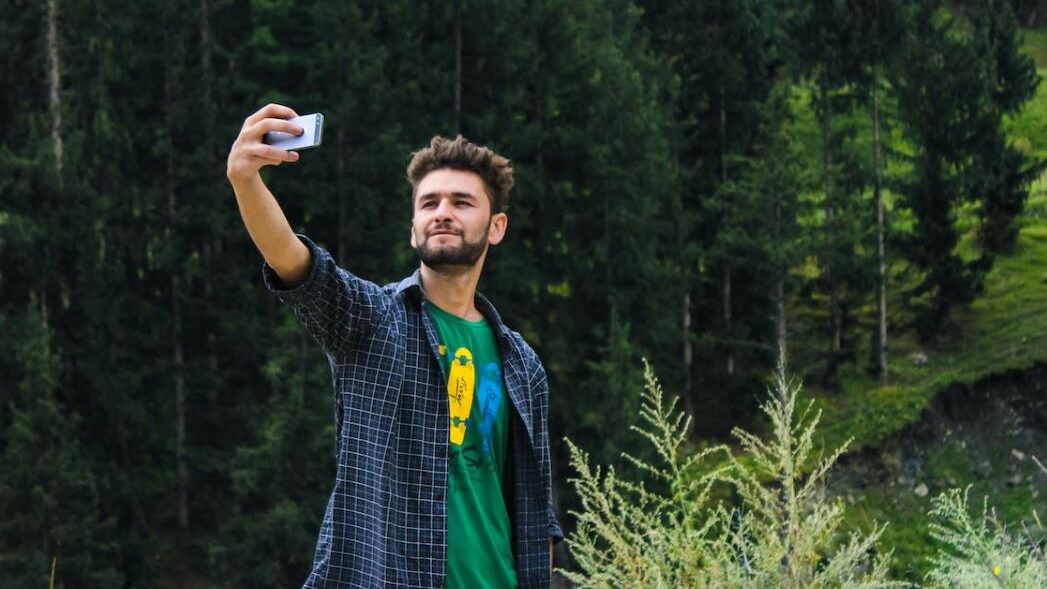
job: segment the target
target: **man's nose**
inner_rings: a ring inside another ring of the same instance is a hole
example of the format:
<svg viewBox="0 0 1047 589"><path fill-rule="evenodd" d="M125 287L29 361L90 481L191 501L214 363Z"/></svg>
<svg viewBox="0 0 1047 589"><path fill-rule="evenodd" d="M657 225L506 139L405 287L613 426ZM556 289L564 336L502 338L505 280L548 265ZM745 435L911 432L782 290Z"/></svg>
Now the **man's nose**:
<svg viewBox="0 0 1047 589"><path fill-rule="evenodd" d="M436 213L437 221L451 218L451 213L453 209L453 199L445 198L439 200L438 203Z"/></svg>

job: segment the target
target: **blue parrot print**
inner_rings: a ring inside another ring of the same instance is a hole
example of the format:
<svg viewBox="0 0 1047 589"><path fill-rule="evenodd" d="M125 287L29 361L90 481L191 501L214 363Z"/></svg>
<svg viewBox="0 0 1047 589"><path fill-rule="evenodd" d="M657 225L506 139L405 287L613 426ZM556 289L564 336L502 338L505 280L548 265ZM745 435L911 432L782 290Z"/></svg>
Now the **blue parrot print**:
<svg viewBox="0 0 1047 589"><path fill-rule="evenodd" d="M482 368L481 381L479 386L478 393L481 414L479 426L482 437L482 445L484 454L489 456L492 431L501 401L501 372L498 363L487 363Z"/></svg>

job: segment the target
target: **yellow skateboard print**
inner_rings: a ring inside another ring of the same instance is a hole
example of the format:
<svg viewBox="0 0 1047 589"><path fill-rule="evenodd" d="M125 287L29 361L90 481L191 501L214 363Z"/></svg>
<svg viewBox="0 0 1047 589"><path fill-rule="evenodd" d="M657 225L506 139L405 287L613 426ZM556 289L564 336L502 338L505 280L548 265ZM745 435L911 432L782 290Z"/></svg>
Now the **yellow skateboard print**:
<svg viewBox="0 0 1047 589"><path fill-rule="evenodd" d="M467 425L473 403L475 387L475 369L471 352L467 348L461 347L456 350L454 355L450 360L450 365L448 381L448 391L450 415L450 442L455 445L463 445Z"/></svg>

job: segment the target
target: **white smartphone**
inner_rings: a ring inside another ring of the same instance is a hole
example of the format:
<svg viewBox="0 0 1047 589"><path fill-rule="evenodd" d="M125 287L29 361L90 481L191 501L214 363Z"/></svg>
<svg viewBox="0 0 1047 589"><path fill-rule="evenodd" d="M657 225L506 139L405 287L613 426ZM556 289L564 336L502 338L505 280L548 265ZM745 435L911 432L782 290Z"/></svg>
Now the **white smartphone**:
<svg viewBox="0 0 1047 589"><path fill-rule="evenodd" d="M263 137L263 143L285 150L301 150L319 146L322 140L323 116L319 113L291 117L288 121L303 128L304 132L297 136L290 133L277 131L267 132Z"/></svg>

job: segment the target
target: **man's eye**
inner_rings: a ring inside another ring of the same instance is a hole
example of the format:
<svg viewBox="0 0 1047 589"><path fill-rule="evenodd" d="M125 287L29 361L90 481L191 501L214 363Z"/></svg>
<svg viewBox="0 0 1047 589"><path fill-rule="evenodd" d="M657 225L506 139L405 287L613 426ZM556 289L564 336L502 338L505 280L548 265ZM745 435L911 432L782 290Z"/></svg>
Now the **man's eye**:
<svg viewBox="0 0 1047 589"><path fill-rule="evenodd" d="M459 206L471 206L473 205L469 201L461 200L456 203Z"/></svg>
<svg viewBox="0 0 1047 589"><path fill-rule="evenodd" d="M422 208L431 208L435 206L435 203L432 201L428 201L421 204Z"/></svg>

